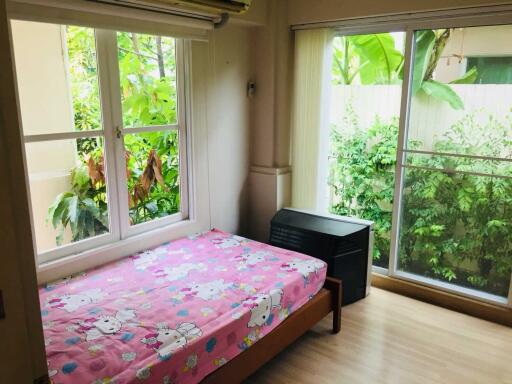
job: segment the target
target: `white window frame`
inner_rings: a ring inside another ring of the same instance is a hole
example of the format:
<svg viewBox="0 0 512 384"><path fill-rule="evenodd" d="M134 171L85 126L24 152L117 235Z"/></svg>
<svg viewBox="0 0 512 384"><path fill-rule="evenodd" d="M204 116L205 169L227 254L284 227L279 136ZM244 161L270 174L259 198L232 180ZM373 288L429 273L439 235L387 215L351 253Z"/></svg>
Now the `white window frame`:
<svg viewBox="0 0 512 384"><path fill-rule="evenodd" d="M402 86L401 101L395 172L395 182L390 252L389 261L389 268L373 267L374 272L387 275L402 280L412 282L443 291L474 299L491 304L512 308L512 275L509 287L508 297L504 298L473 289L458 286L433 279L398 270L398 248L401 211L403 203L402 198L406 153L413 151L406 149L408 123L410 112L410 98L412 79L412 63L414 55L414 32L418 30L431 29L488 26L512 24L512 6L492 6L488 7L469 8L464 10L417 13L404 16L389 16L354 19L337 22L317 23L316 27L329 27L334 29L337 35L351 35L392 32L405 32L404 75ZM310 25L300 25L292 28L296 30L313 27Z"/></svg>
<svg viewBox="0 0 512 384"><path fill-rule="evenodd" d="M36 265L44 270L51 269L54 262L58 265L72 263L76 258L105 256L105 252L115 250L112 255L129 253L141 249L146 244L165 241L164 235L170 228L176 228L178 234L183 232L182 225L194 220L190 213L193 212L191 193L191 170L189 166L192 159L189 135L190 127L190 100L189 87L191 44L183 39L175 38L177 97L177 123L172 125L126 128L122 126L121 94L119 78L119 68L117 54L117 31L96 28L73 20L68 23L60 19L58 23L38 17L37 22L46 22L58 25L70 25L83 26L94 29L95 35L95 46L97 54L97 73L99 85L102 121L102 129L91 131L78 131L32 135L22 135L24 144L89 137L104 137L105 174L107 189L107 199L109 219L109 232L104 234L57 247L40 253L36 255ZM176 130L179 136L179 145L180 211L175 214L132 226L129 222L128 190L125 170L124 146L123 135L129 133L159 131ZM32 18L15 17L10 20L32 21ZM33 213L30 208L32 232L35 233ZM146 239L154 233L154 242ZM22 146L23 155L26 160L25 145ZM34 237L34 250L37 248Z"/></svg>
<svg viewBox="0 0 512 384"><path fill-rule="evenodd" d="M108 85L110 99L106 101L112 117L109 129L114 141L116 158L115 162L120 165L116 170L116 174L118 190L117 192L119 208L120 226L121 239L184 220L188 218L188 201L187 136L186 100L185 93L185 74L184 43L182 39L175 39L176 64L177 112L177 124L155 126L123 127L119 67L118 63L117 32L109 30L97 30L97 41L103 52L102 58L104 71L100 74ZM124 153L124 135L128 134L161 131L171 131L178 131L179 139L180 193L180 212L171 215L135 225L130 225L128 210L129 203L126 172L124 166L125 162Z"/></svg>

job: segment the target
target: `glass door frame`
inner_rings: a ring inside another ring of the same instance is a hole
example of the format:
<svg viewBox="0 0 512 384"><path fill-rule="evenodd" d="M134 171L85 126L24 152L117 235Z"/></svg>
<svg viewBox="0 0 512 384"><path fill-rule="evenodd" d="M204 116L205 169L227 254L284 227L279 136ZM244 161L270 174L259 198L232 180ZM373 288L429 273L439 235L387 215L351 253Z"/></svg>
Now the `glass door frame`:
<svg viewBox="0 0 512 384"><path fill-rule="evenodd" d="M431 29L494 26L512 24L512 7L482 7L482 10L464 11L426 12L421 18L415 15L407 20L402 16L379 17L368 19L357 19L344 21L342 26L335 24L323 24L335 29L337 35L350 35L389 32L405 32L404 61L404 73L402 87L399 122L399 128L395 174L395 183L392 218L391 241L389 260L389 268L373 267L374 272L387 275L394 278L423 285L432 288L489 303L496 305L512 308L512 274L507 298L494 295L473 289L467 288L398 270L398 249L400 220L403 201L404 169L407 138L407 131L410 114L414 49L414 34L416 30Z"/></svg>

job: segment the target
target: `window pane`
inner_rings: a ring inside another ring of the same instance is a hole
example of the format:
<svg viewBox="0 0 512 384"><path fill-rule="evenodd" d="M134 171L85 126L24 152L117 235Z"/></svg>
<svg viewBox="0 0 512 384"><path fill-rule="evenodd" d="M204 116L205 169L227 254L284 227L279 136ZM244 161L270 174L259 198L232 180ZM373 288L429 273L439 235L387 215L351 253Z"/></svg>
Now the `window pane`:
<svg viewBox="0 0 512 384"><path fill-rule="evenodd" d="M178 133L175 129L170 131L152 132L128 134L124 136L124 140L126 151L125 156L127 163L127 167L130 221L132 226L176 213L180 211L179 162L179 152Z"/></svg>
<svg viewBox="0 0 512 384"><path fill-rule="evenodd" d="M124 127L135 127L176 124L177 120L176 66L175 39L171 38L124 32L119 32L117 35L123 118Z"/></svg>
<svg viewBox="0 0 512 384"><path fill-rule="evenodd" d="M512 54L512 47L504 42L512 40L512 26L494 26L415 31L415 50L411 101L407 147L409 149L487 156L510 157L510 148L500 154L488 143L494 141L512 142L512 122L511 117L512 81L508 81L510 68L505 65L484 66L470 58L473 56L502 57L506 62ZM457 135L464 139L459 146L450 145L450 139L447 135ZM482 81L481 75L486 77L486 82Z"/></svg>
<svg viewBox="0 0 512 384"><path fill-rule="evenodd" d="M512 83L512 57L467 57L467 67L471 68L475 67L477 72L475 83L480 84L508 84Z"/></svg>
<svg viewBox="0 0 512 384"><path fill-rule="evenodd" d="M505 179L463 174L448 174L443 172L414 169L407 169L405 173L403 196L403 214L401 220L399 250L399 269L407 272L500 296L507 298L510 280L512 261L512 243L510 239L510 231L512 227L512 179Z"/></svg>
<svg viewBox="0 0 512 384"><path fill-rule="evenodd" d="M90 28L15 20L11 22L14 46L18 87L24 134L30 135L78 131L97 130L102 129L94 30Z"/></svg>
<svg viewBox="0 0 512 384"><path fill-rule="evenodd" d="M397 268L424 277L429 277L462 287L467 287L503 297L507 296L512 264L512 244L510 237L512 226L512 117L511 109L512 85L509 81L508 67L502 65L504 60L475 60L470 57L496 58L510 56L512 52L510 45L503 43L512 37L512 26L479 27L415 31L411 105L407 137L406 166Z"/></svg>
<svg viewBox="0 0 512 384"><path fill-rule="evenodd" d="M397 142L401 95L401 86L403 59L404 33L382 33L376 34L335 37L334 42L331 94L330 176L328 196L330 212L337 214L358 217L375 221L375 238L373 264L388 269L389 259Z"/></svg>
<svg viewBox="0 0 512 384"><path fill-rule="evenodd" d="M31 195L31 202L37 248L38 253L66 244L94 237L109 232L107 194L103 156L104 143L102 138L96 137L71 140L63 140L32 143L27 143L25 147Z"/></svg>

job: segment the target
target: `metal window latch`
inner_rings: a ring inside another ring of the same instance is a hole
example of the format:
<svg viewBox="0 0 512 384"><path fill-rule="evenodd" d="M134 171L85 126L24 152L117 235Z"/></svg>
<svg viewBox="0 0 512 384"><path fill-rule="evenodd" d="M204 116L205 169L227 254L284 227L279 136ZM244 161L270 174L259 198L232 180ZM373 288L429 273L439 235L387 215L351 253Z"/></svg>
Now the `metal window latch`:
<svg viewBox="0 0 512 384"><path fill-rule="evenodd" d="M116 137L119 139L122 137L122 132L120 128L118 127L115 128Z"/></svg>

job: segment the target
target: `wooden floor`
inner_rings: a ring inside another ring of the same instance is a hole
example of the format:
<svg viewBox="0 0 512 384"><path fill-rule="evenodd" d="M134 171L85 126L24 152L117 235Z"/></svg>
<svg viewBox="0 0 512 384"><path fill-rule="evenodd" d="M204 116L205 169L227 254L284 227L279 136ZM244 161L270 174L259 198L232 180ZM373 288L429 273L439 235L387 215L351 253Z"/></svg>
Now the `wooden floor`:
<svg viewBox="0 0 512 384"><path fill-rule="evenodd" d="M370 297L343 308L341 334L335 335L329 334L330 318L325 319L246 381L247 384L313 383L317 384L330 383L366 384L375 383L412 384L419 383L468 384L472 383L487 384L512 383L512 329L381 290L373 288Z"/></svg>

